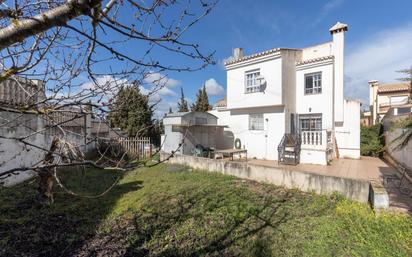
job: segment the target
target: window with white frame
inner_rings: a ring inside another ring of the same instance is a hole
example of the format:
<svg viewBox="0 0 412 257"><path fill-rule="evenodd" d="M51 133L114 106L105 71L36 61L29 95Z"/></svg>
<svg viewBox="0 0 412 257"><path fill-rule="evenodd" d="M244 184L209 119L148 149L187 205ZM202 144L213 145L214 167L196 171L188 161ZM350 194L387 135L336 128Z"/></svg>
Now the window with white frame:
<svg viewBox="0 0 412 257"><path fill-rule="evenodd" d="M300 114L299 117L300 130L303 131L317 131L322 130L322 114Z"/></svg>
<svg viewBox="0 0 412 257"><path fill-rule="evenodd" d="M305 94L318 94L322 93L322 73L320 72L316 72L318 73L305 74Z"/></svg>
<svg viewBox="0 0 412 257"><path fill-rule="evenodd" d="M259 70L256 70L252 71L246 72L245 77L245 91L246 93L250 93L259 92L260 90L260 82L258 78L260 77L260 72Z"/></svg>
<svg viewBox="0 0 412 257"><path fill-rule="evenodd" d="M249 114L249 130L264 130L264 121L263 114Z"/></svg>

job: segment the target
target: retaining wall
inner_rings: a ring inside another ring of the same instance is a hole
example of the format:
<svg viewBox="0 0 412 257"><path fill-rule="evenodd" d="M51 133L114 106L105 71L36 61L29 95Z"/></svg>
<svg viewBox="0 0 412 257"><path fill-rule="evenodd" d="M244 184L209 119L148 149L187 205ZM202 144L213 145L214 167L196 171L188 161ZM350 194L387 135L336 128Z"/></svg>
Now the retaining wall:
<svg viewBox="0 0 412 257"><path fill-rule="evenodd" d="M169 159L169 163L186 165L196 169L206 170L212 172L219 172L228 175L232 175L240 178L254 180L260 182L270 183L276 185L292 189L295 188L307 192L314 192L320 194L330 194L337 192L350 199L366 203L369 198L370 182L365 180L359 180L344 178L322 175L301 171L287 169L280 167L271 167L246 163L248 162L232 162L221 160L210 159L185 155L177 155ZM170 154L161 152L161 160Z"/></svg>

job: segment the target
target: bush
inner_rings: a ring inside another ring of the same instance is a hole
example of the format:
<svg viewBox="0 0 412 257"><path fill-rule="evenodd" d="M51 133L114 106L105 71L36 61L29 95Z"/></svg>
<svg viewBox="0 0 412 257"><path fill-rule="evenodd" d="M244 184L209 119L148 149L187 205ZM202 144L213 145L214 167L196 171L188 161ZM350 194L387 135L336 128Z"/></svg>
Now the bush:
<svg viewBox="0 0 412 257"><path fill-rule="evenodd" d="M383 131L383 127L380 123L369 127L363 126L361 126L361 155L366 156L371 156L378 157L382 154L384 147Z"/></svg>

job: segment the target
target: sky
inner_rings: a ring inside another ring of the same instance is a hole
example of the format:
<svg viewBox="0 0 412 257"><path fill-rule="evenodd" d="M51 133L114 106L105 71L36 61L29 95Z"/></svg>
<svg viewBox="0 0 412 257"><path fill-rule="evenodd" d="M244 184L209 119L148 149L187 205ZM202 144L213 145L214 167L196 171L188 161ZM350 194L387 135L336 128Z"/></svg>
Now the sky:
<svg viewBox="0 0 412 257"><path fill-rule="evenodd" d="M364 108L367 107L369 90L367 81L375 79L382 83L395 81L402 76L395 71L410 67L412 63L412 17L410 13L412 6L412 1L408 0L310 0L221 0L214 10L186 33L184 38L186 41L198 43L204 52L215 52L214 57L216 64L196 72L190 72L159 74L153 74L152 78L148 78L147 83L159 76L165 80L166 87L159 92L155 97L162 100L158 105L158 115L167 112L170 106L176 112L181 86L189 103L193 102L200 87L205 84L212 104L226 95L226 74L223 64L224 60L231 56L233 48L242 47L246 55L278 47L301 48L333 40L328 29L338 21L349 24L349 29L345 37L345 97L362 101ZM173 57L173 63L180 65L185 64L188 58L180 57ZM171 57L166 55L159 60L170 61Z"/></svg>

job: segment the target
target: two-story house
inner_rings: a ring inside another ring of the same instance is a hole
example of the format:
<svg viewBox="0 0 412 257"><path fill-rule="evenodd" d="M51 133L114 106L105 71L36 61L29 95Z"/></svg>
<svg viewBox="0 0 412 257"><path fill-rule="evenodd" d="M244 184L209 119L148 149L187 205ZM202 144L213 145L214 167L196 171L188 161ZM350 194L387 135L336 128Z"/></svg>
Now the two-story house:
<svg viewBox="0 0 412 257"><path fill-rule="evenodd" d="M227 131L233 134L240 147L247 149L249 156L263 159L276 160L283 157L279 155L278 146L285 142L285 135L300 135L295 139L300 141L299 157L301 163L326 164L335 157L360 158L360 102L344 100L344 36L348 26L339 22L330 29L333 41L301 49L276 48L259 53L244 56L241 48L234 49L232 60L225 63L227 74L227 90L226 103L222 100L211 113L218 117L219 124L228 126Z"/></svg>
<svg viewBox="0 0 412 257"><path fill-rule="evenodd" d="M412 105L409 100L411 92L410 84L405 82L403 84L402 82L386 84L381 84L376 80L369 81L370 94L369 98L370 104L370 111L363 114L368 120L368 124L373 125L379 123L392 106L397 108L393 109L397 112L410 113L411 111Z"/></svg>

